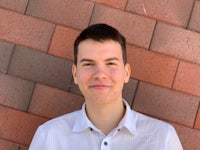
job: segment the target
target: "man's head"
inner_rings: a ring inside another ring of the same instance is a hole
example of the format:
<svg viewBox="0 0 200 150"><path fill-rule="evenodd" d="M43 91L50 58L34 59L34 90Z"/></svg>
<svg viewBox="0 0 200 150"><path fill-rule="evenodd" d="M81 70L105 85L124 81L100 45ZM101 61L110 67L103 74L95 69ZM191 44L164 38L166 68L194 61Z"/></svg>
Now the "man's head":
<svg viewBox="0 0 200 150"><path fill-rule="evenodd" d="M126 41L124 37L114 28L108 25L104 24L95 24L90 26L81 32L81 33L77 38L74 43L74 64L77 65L77 62L78 50L79 52L78 48L80 43L88 39L91 39L95 41L102 42L108 40L112 40L119 43L121 47L122 51L122 55L124 64L128 63L127 62L126 49Z"/></svg>
<svg viewBox="0 0 200 150"><path fill-rule="evenodd" d="M97 24L89 27L82 32L75 42L74 51L75 49L75 62L72 68L72 72L74 79L75 84L79 84L78 85L81 91L85 98L86 102L92 105L95 103L98 104L108 103L120 101L122 100L122 91L124 83L127 83L130 77L131 70L129 65L126 61L126 55L125 38L114 28L104 24Z"/></svg>

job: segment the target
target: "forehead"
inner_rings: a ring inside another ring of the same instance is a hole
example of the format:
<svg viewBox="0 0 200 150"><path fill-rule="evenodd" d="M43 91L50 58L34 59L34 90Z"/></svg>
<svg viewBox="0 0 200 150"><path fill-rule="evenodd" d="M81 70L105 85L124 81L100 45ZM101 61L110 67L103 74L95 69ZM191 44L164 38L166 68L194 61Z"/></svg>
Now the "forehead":
<svg viewBox="0 0 200 150"><path fill-rule="evenodd" d="M122 49L120 44L119 43L112 40L96 41L95 41L91 39L88 39L81 42L78 47L78 60L79 60L86 57L91 59L91 58L95 59L100 58L104 58L106 59L110 57L117 57L118 59L122 59Z"/></svg>

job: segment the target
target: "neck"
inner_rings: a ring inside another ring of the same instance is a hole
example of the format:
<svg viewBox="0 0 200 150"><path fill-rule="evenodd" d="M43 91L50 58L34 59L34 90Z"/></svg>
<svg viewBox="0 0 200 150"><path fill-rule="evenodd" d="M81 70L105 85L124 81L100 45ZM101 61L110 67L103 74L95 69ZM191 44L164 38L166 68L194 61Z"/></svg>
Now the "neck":
<svg viewBox="0 0 200 150"><path fill-rule="evenodd" d="M106 135L111 132L114 128L116 128L119 123L123 117L125 113L125 109L123 103L123 101L118 101L111 103L107 104L97 105L91 105L88 103L86 103L86 110L88 117L92 123Z"/></svg>

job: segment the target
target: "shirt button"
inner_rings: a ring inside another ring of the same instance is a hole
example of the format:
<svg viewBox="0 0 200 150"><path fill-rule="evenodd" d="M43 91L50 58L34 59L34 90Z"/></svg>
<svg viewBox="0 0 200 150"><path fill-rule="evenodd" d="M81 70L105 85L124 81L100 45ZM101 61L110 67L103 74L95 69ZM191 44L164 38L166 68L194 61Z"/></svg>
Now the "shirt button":
<svg viewBox="0 0 200 150"><path fill-rule="evenodd" d="M106 146L109 144L105 141L104 144Z"/></svg>

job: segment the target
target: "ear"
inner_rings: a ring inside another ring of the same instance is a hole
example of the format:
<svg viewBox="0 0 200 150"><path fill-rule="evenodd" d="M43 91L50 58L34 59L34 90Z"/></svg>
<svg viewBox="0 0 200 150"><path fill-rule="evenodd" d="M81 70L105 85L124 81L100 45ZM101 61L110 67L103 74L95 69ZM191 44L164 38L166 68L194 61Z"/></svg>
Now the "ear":
<svg viewBox="0 0 200 150"><path fill-rule="evenodd" d="M125 70L124 83L128 83L128 82L130 78L131 73L131 69L130 64L127 63L125 66Z"/></svg>
<svg viewBox="0 0 200 150"><path fill-rule="evenodd" d="M75 85L76 84L78 84L77 75L77 67L74 63L72 66L72 73Z"/></svg>

